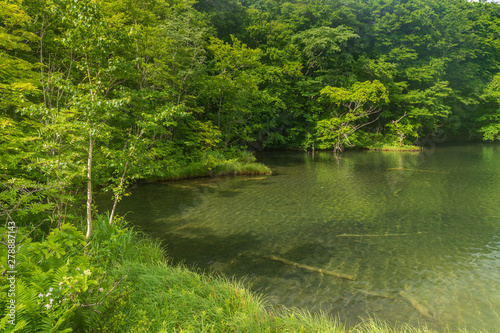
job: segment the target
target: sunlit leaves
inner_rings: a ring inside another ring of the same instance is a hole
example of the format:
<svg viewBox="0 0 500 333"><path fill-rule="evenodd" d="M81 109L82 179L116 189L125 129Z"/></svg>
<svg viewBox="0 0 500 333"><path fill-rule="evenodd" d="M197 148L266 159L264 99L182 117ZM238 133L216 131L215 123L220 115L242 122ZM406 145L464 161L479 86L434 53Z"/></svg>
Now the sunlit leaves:
<svg viewBox="0 0 500 333"><path fill-rule="evenodd" d="M388 93L384 85L378 80L373 81L357 82L349 89L326 86L320 93L339 106L345 103L360 103L358 104L372 103L376 104L382 101L387 103L389 101L388 97Z"/></svg>
<svg viewBox="0 0 500 333"><path fill-rule="evenodd" d="M30 17L22 10L21 1L6 1L2 0L0 3L0 110L10 105L16 106L27 104L27 95L36 91L35 78L33 71L35 65L19 57L16 51L29 51L30 49L27 43L36 40L36 36L25 28L29 23Z"/></svg>
<svg viewBox="0 0 500 333"><path fill-rule="evenodd" d="M255 69L261 66L260 59L261 53L260 49L251 49L231 34L232 44L226 43L219 39L215 38L210 38L210 44L208 48L212 53L214 58L214 76L211 84L214 88L210 98L214 100L218 105L216 122L219 130L225 129L226 137L225 141L226 145L232 140L238 130L238 135L247 134L248 128L244 127L245 119L245 114L249 114L254 95L258 90L258 85L260 77Z"/></svg>
<svg viewBox="0 0 500 333"><path fill-rule="evenodd" d="M349 136L353 134L359 129L375 121L367 118L381 110L377 107L381 104L389 102L388 92L384 85L378 80L373 81L357 82L349 89L328 86L321 90L322 99L331 102L336 105L333 110L331 116L324 119L319 120L316 125L316 136L319 143L318 147L324 149L334 148L336 152L343 150L345 145L352 145L350 141Z"/></svg>
<svg viewBox="0 0 500 333"><path fill-rule="evenodd" d="M211 37L210 41L211 43L208 49L213 52L214 57L216 60L216 69L222 72L222 75L227 74L231 75L236 71L248 67L254 67L259 64L260 54L261 53L259 49L252 49L250 48L235 37L231 35L232 44L226 43L219 39Z"/></svg>
<svg viewBox="0 0 500 333"><path fill-rule="evenodd" d="M497 74L486 87L482 96L481 95L482 99L493 103L495 107L495 111L490 113L484 114L479 118L480 124L482 125L479 131L483 135L483 139L492 141L500 138L500 74Z"/></svg>

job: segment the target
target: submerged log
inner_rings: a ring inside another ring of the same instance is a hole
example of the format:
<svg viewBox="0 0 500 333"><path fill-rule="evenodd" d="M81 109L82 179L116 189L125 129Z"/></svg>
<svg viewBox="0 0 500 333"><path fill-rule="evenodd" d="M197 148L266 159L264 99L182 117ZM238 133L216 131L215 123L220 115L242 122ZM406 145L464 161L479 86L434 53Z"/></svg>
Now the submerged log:
<svg viewBox="0 0 500 333"><path fill-rule="evenodd" d="M271 254L270 259L281 262L285 264L301 268L307 270L323 274L351 280L353 280L357 279L353 276L328 270L326 270L306 265L301 264L282 258L272 255Z"/></svg>
<svg viewBox="0 0 500 333"><path fill-rule="evenodd" d="M410 236L414 235L423 234L427 232L417 232L415 233L396 233L376 234L341 234L336 236L339 237L378 237L397 236Z"/></svg>
<svg viewBox="0 0 500 333"><path fill-rule="evenodd" d="M389 298L393 299L396 297L389 295L381 294L368 291L360 289L356 289L360 292L366 295L371 296L385 298Z"/></svg>
<svg viewBox="0 0 500 333"><path fill-rule="evenodd" d="M434 171L430 170L414 169L410 169L399 167L395 168L389 168L385 170L389 171L393 170L410 171L424 172L433 173L439 173L448 174L451 172Z"/></svg>
<svg viewBox="0 0 500 333"><path fill-rule="evenodd" d="M425 317L429 319L433 319L433 317L429 310L423 305L419 303L416 299L416 298L409 294L404 291L401 291L400 294L403 298L409 302L417 311Z"/></svg>

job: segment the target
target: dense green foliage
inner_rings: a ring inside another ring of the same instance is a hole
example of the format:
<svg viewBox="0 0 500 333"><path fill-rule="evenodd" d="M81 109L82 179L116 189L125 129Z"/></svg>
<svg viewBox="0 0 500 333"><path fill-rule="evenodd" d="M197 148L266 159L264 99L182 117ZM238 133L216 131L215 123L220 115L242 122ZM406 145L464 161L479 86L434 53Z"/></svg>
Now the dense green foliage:
<svg viewBox="0 0 500 333"><path fill-rule="evenodd" d="M101 228L102 219L94 222L93 189L112 191L114 204L108 223L115 221L115 208L133 182L183 178L204 175L269 173L268 169L255 161L249 150L268 148L333 149L338 152L347 147L412 149L415 142L423 145L443 142L449 138L496 140L500 137L500 5L492 3L461 0L302 0L218 1L164 0L138 1L0 0L0 216L6 221L0 231L7 232L9 223L15 221L18 255L26 259L23 264L30 271L40 264L38 276L20 282L22 298L44 293L77 265L90 269L93 263L58 247L62 233L74 238L75 244L63 243L78 252L92 240L94 228ZM100 280L87 279L79 294L88 298L84 302L64 288L59 295L65 310L43 309L42 302L28 302L30 309L20 309L18 323L33 321L43 327L60 327L84 304L88 304ZM82 215L86 217L86 241L67 225L79 222ZM7 236L1 242L7 247Z"/></svg>
<svg viewBox="0 0 500 333"><path fill-rule="evenodd" d="M389 95L372 104L379 112L347 125L347 133L366 123L353 141L355 146L368 147L376 134L381 133L387 142L403 137L406 142L421 142L437 134L469 139L480 138L495 140L498 136L498 77L500 13L498 4L460 0L422 1L297 0L293 1L198 1L163 0L131 2L117 0L79 3L65 1L41 0L28 2L3 1L1 58L2 124L3 131L32 130L43 139L46 147L35 147L45 156L48 150L59 151L59 158L67 157L68 143L81 146L79 154L94 155L103 170L102 183L118 178L129 158L127 173L133 178L161 177L166 169L197 161L206 150L234 147L310 148L315 144L328 148L344 146L338 141L324 145L324 123L331 120L332 113L341 113L342 104L331 105L321 97L323 89L330 86L354 91L358 82L380 82ZM404 115L401 132L390 124ZM109 156L115 162L108 166Z"/></svg>

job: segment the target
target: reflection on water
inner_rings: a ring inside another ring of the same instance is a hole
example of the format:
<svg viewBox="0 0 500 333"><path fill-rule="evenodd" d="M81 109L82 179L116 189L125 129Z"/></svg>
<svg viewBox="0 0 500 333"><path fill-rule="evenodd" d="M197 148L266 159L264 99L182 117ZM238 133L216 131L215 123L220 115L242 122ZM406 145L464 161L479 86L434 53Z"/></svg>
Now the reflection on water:
<svg viewBox="0 0 500 333"><path fill-rule="evenodd" d="M336 158L329 153L310 154L285 152L264 154L260 159L272 168L276 175L264 177L233 177L200 179L138 186L121 204L121 213L129 212L128 218L148 232L164 240L169 253L177 261L244 279L253 289L266 295L270 304L302 307L312 310L322 310L340 318L349 325L356 324L361 318L373 315L394 323L425 324L439 331L449 327L452 331L458 327L496 332L500 326L500 146L472 146L439 148L431 153L351 152ZM355 281L324 275L269 259L271 254L304 265L356 276Z"/></svg>

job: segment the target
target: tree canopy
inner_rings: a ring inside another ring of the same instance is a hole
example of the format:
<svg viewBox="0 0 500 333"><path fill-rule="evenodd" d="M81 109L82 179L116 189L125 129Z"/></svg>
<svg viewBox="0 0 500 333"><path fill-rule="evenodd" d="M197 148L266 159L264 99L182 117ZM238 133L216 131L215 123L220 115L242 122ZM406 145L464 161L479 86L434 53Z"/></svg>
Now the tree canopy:
<svg viewBox="0 0 500 333"><path fill-rule="evenodd" d="M429 1L376 0L210 1L155 0L145 1L108 0L79 2L65 0L1 1L0 5L0 79L1 177L5 188L13 191L27 186L44 197L44 202L55 210L59 225L71 216L65 209L75 198L75 193L84 193L91 228L92 188L108 189L114 193L115 205L127 192L127 184L142 179L162 179L177 169L198 163L210 171L215 160L229 159L243 149L289 148L342 150L347 147L370 147L377 140L401 146L405 143L416 144L438 134L451 138L497 140L500 136L499 96L500 24L500 6L494 3L459 0Z"/></svg>

